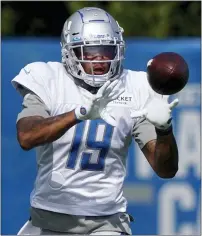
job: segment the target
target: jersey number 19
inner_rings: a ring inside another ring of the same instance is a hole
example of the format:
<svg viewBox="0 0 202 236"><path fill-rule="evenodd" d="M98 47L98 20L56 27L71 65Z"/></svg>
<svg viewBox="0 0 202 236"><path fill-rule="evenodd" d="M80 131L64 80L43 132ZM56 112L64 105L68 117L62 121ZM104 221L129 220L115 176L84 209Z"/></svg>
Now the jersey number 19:
<svg viewBox="0 0 202 236"><path fill-rule="evenodd" d="M67 161L66 168L70 169L74 169L76 165L78 159L80 159L80 166L81 170L94 171L104 171L105 161L108 152L111 145L111 141L113 133L114 127L108 124L104 120L99 119L95 120L91 120L89 124L87 132L84 131L87 126L87 122L82 122L76 125L75 130L74 136ZM92 154L94 155L97 154L96 159L97 159L96 163L91 163ZM81 149L85 149L84 151Z"/></svg>

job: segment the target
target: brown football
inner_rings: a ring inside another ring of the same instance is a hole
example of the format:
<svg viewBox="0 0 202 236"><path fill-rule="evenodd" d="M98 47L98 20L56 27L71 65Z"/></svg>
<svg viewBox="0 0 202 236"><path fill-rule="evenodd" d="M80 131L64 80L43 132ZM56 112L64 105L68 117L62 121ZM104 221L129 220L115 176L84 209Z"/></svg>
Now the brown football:
<svg viewBox="0 0 202 236"><path fill-rule="evenodd" d="M180 91L184 88L188 81L189 75L189 70L187 62L185 61L183 57L176 53L172 52L164 52L157 55L150 60L149 61L147 65L147 71L148 81L153 90L158 93L164 95L171 95L176 93Z"/></svg>

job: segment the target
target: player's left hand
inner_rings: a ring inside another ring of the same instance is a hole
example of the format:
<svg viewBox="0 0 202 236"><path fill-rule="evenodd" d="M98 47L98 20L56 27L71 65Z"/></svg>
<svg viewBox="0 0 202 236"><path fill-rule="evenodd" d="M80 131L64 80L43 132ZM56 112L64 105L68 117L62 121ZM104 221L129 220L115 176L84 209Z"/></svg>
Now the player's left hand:
<svg viewBox="0 0 202 236"><path fill-rule="evenodd" d="M131 117L133 118L137 118L144 117L157 128L163 130L167 130L171 125L171 119L172 121L171 113L172 109L178 105L179 101L180 100L176 99L169 104L165 99L155 97L147 104L146 105L142 110L138 111L131 111Z"/></svg>

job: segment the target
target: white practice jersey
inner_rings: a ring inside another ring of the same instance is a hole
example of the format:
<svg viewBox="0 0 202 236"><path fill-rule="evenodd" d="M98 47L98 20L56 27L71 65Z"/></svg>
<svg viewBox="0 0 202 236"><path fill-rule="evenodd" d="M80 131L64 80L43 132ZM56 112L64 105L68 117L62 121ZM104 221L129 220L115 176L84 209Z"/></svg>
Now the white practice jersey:
<svg viewBox="0 0 202 236"><path fill-rule="evenodd" d="M126 173L126 159L129 146L131 144L133 133L136 137L138 143L138 134L134 134L135 127L137 120L131 119L130 114L131 109L141 110L152 96L158 96L149 86L145 72L137 72L128 70L124 70L120 79L126 91L117 99L109 104L107 108L112 116L116 118L118 125L113 127L100 119L83 121L71 128L60 138L52 143L43 145L36 148L37 156L38 171L35 183L34 188L31 194L31 206L37 208L62 213L74 215L97 216L113 214L119 212L125 212L127 203L123 195L123 184ZM67 73L63 65L57 62L35 62L24 67L16 77L12 81L13 86L20 92L20 88L24 87L36 94L43 101L47 108L50 116L56 116L74 110L77 106L88 102L88 97L92 95L86 90L76 85L73 80ZM148 141L154 138L146 132L147 137L145 143L139 143L140 149Z"/></svg>

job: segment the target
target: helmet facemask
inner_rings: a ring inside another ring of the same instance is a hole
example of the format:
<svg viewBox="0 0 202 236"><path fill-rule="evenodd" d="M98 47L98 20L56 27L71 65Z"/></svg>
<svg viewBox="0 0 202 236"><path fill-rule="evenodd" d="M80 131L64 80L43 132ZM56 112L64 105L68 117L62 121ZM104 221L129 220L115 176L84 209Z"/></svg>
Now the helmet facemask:
<svg viewBox="0 0 202 236"><path fill-rule="evenodd" d="M63 57L65 63L68 68L68 70L74 78L75 77L84 80L84 82L94 87L99 87L103 85L106 81L110 79L112 80L116 79L118 75L120 75L122 68L122 64L121 62L124 58L124 49L123 45L103 44L98 44L94 43L89 45L81 44L77 45L67 46L64 51L65 57ZM101 59L95 59L97 58L103 58ZM85 69L88 68L88 70Z"/></svg>

